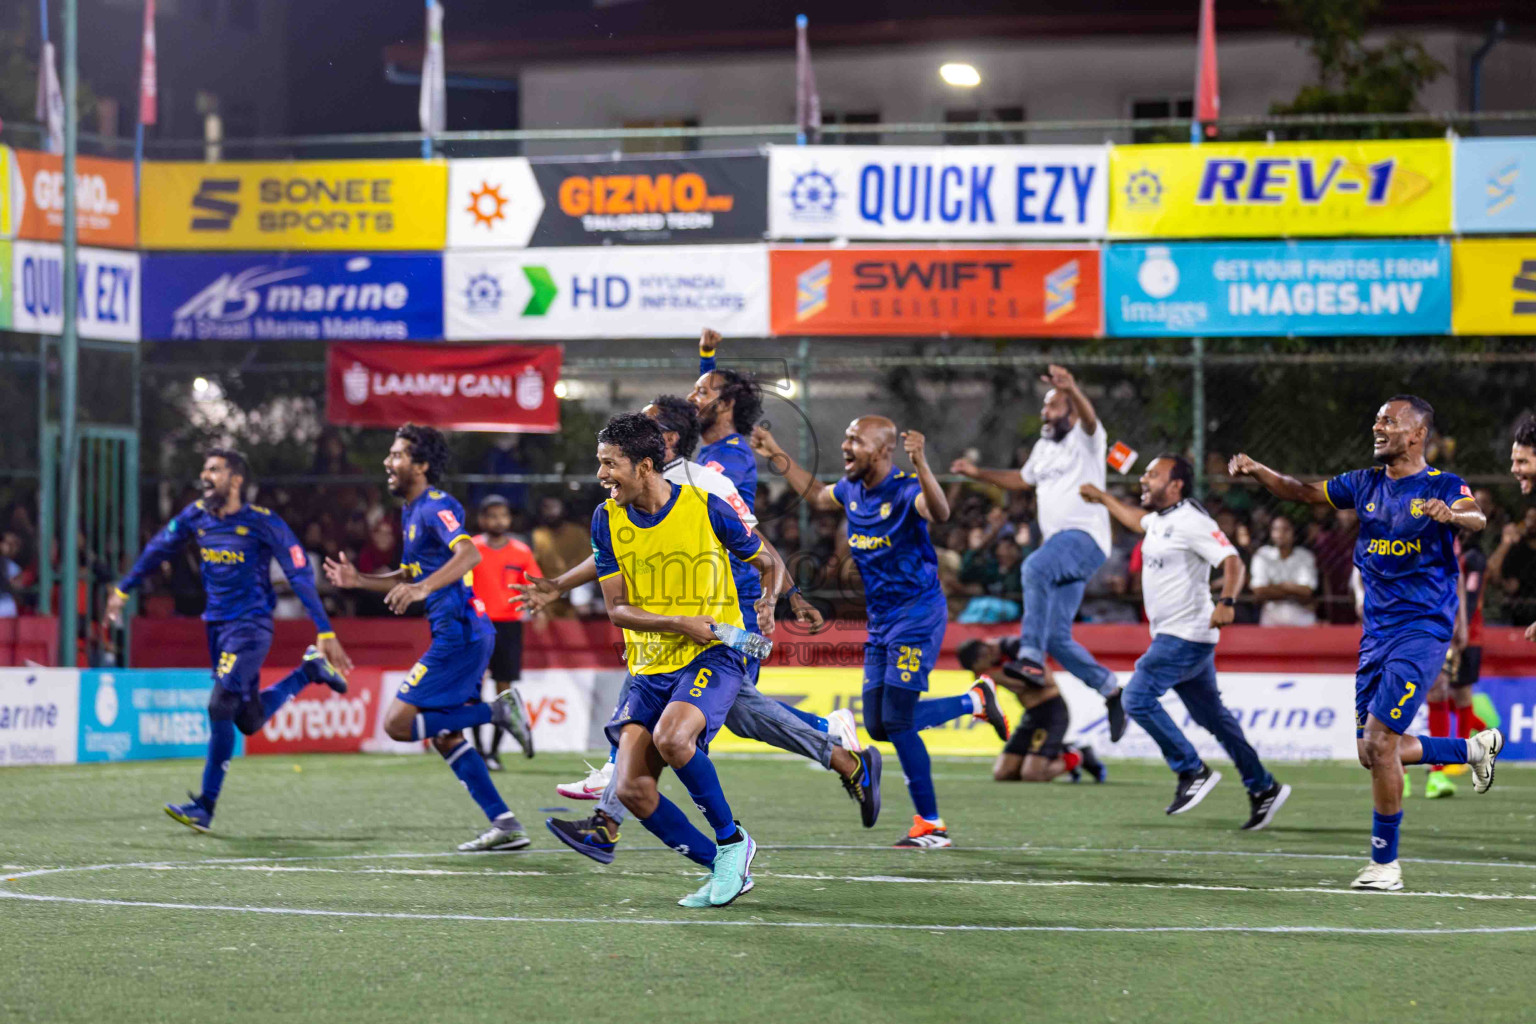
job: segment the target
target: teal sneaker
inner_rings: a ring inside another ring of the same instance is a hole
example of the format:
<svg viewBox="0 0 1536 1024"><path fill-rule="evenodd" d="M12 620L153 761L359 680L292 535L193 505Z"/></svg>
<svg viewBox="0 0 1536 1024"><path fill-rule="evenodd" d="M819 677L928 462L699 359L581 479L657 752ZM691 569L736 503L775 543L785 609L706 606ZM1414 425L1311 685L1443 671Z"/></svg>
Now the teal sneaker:
<svg viewBox="0 0 1536 1024"><path fill-rule="evenodd" d="M751 888L751 865L756 853L756 844L749 834L737 824L743 838L739 842L717 846L717 853L712 868L712 875L709 888L709 901L711 906L726 906Z"/></svg>
<svg viewBox="0 0 1536 1024"><path fill-rule="evenodd" d="M678 901L679 906L690 908L703 908L712 906L709 896L712 883L707 877L700 889ZM755 884L753 879L749 876L739 895L751 891Z"/></svg>

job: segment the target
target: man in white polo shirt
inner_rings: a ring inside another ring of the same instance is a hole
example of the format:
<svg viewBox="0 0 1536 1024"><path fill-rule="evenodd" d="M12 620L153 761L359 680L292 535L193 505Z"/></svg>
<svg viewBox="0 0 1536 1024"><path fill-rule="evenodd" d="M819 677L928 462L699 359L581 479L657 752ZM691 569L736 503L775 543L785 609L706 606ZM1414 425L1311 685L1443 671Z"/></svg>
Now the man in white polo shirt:
<svg viewBox="0 0 1536 1024"><path fill-rule="evenodd" d="M1089 400L1066 367L1051 365L1041 380L1050 386L1041 409L1042 435L1021 470L982 469L966 458L954 460L950 471L1012 491L1036 489L1038 522L1043 542L1022 564L1024 611L1017 665L1043 680L1046 655L1053 656L1067 671L1105 696L1111 742L1120 740L1127 724L1118 679L1073 638L1072 627L1088 580L1108 558L1111 546L1109 516L1104 508L1084 501L1079 491L1086 484L1102 489L1106 482L1107 433Z"/></svg>
<svg viewBox="0 0 1536 1024"><path fill-rule="evenodd" d="M1294 524L1286 516L1276 516L1271 525L1271 544L1261 547L1253 556L1251 566L1251 583L1254 595L1261 604L1259 624L1263 626L1311 626L1317 623L1314 601L1318 582L1318 572L1315 557L1308 548L1295 546L1296 533Z"/></svg>
<svg viewBox="0 0 1536 1024"><path fill-rule="evenodd" d="M1142 535L1142 589L1152 640L1125 689L1125 706L1131 717L1153 737L1178 780L1174 800L1165 810L1171 816L1191 809L1204 799L1222 776L1206 765L1159 701L1170 688L1177 692L1192 720L1211 733L1237 766L1250 797L1250 817L1241 828L1254 831L1268 825L1290 794L1290 788L1275 781L1245 738L1236 716L1225 707L1217 686L1214 656L1220 628L1233 622L1235 599L1246 575L1240 556L1205 509L1188 494L1193 485L1193 467L1182 457L1164 454L1151 461L1141 478L1141 507L1134 507L1089 484L1082 487L1083 499L1101 504L1127 529ZM1222 569L1222 596L1218 604L1211 597L1210 576L1214 565Z"/></svg>

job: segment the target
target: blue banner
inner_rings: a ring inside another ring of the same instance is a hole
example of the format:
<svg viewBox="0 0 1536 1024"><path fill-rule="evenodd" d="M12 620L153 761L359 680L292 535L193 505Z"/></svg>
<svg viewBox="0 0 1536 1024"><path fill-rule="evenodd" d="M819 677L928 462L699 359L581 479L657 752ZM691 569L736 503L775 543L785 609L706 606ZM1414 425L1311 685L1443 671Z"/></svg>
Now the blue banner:
<svg viewBox="0 0 1536 1024"><path fill-rule="evenodd" d="M1536 139L1528 138L1457 140L1454 159L1455 202L1454 213L1455 231L1463 233L1510 233L1536 230Z"/></svg>
<svg viewBox="0 0 1536 1024"><path fill-rule="evenodd" d="M78 762L89 762L191 757L201 758L206 755L209 732L207 705L212 680L208 670L125 670L80 672L80 697ZM245 738L237 733L235 755L242 753Z"/></svg>
<svg viewBox="0 0 1536 1024"><path fill-rule="evenodd" d="M1489 697L1499 716L1498 726L1505 735L1506 745L1500 756L1500 760L1536 760L1536 677L1483 677L1477 682L1476 693Z"/></svg>
<svg viewBox="0 0 1536 1024"><path fill-rule="evenodd" d="M437 340L443 336L443 270L441 253L365 254L276 253L236 255L145 254L143 266L143 334L147 340Z"/></svg>
<svg viewBox="0 0 1536 1024"><path fill-rule="evenodd" d="M1449 244L1442 240L1375 242L1255 242L1112 245L1104 252L1107 335L1138 337L1175 336L1394 335L1450 333L1451 269Z"/></svg>

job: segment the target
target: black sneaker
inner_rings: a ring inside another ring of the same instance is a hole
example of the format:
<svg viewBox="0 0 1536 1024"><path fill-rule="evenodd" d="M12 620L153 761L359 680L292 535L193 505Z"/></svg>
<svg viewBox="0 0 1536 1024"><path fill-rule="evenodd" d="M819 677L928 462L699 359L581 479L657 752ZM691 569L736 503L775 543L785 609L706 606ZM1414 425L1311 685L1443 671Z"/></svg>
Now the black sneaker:
<svg viewBox="0 0 1536 1024"><path fill-rule="evenodd" d="M606 819L595 815L586 819L571 821L555 818L546 819L545 825L558 839L573 849L602 864L611 864L614 859L614 851L620 835L617 830L610 832Z"/></svg>
<svg viewBox="0 0 1536 1024"><path fill-rule="evenodd" d="M1042 663L1031 658L1019 658L1004 662L1003 669L1030 685L1037 686L1043 686L1045 682L1045 671Z"/></svg>
<svg viewBox="0 0 1536 1024"><path fill-rule="evenodd" d="M1198 805L1221 779L1221 774L1202 764L1198 771L1180 773L1174 800L1166 809L1166 813L1170 815L1182 813Z"/></svg>
<svg viewBox="0 0 1536 1024"><path fill-rule="evenodd" d="M1123 736L1127 727L1127 719L1122 700L1123 689L1117 689L1114 694L1105 699L1111 742L1116 744Z"/></svg>
<svg viewBox="0 0 1536 1024"><path fill-rule="evenodd" d="M883 760L880 751L871 745L852 755L860 760L860 767L852 779L842 777L841 782L849 796L859 804L863 826L870 829L877 823L881 807L881 779Z"/></svg>
<svg viewBox="0 0 1536 1024"><path fill-rule="evenodd" d="M1009 727L1008 721L997 699L995 682L987 676L981 676L970 692L975 696L980 708L972 714L974 718L985 721L994 728L999 740L1006 741L1008 737Z"/></svg>
<svg viewBox="0 0 1536 1024"><path fill-rule="evenodd" d="M1241 826L1242 830L1260 830L1268 825L1291 793L1291 787L1274 782L1268 789L1259 793L1250 793L1251 816L1246 823Z"/></svg>
<svg viewBox="0 0 1536 1024"><path fill-rule="evenodd" d="M1095 783L1104 783L1107 779L1107 768L1102 761L1098 759L1095 753L1090 745L1083 745L1077 749L1081 757L1081 769L1089 774L1093 778Z"/></svg>

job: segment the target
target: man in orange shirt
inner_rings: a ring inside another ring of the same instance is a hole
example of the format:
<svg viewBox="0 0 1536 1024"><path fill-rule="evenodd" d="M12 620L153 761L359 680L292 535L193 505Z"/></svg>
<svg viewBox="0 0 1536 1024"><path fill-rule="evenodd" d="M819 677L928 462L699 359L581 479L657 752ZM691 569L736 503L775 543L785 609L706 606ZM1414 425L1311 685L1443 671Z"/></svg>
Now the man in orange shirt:
<svg viewBox="0 0 1536 1024"><path fill-rule="evenodd" d="M489 670L498 694L506 692L521 675L524 614L520 605L514 603L515 587L526 582L528 576L543 576L530 546L511 535L512 515L506 498L492 494L483 499L479 505L478 522L484 532L474 537L473 542L481 554L481 562L473 572L473 592L482 603L495 629L495 643L489 664ZM481 730L475 730L476 742L490 770L503 770L498 755L503 731L492 726L489 750L484 748ZM532 757L531 748L524 753Z"/></svg>

